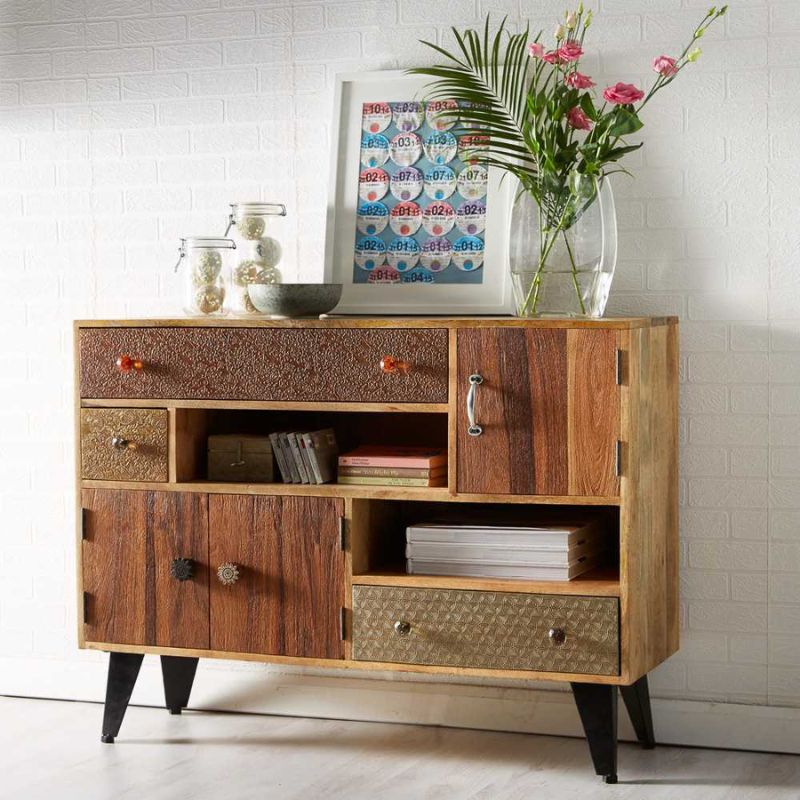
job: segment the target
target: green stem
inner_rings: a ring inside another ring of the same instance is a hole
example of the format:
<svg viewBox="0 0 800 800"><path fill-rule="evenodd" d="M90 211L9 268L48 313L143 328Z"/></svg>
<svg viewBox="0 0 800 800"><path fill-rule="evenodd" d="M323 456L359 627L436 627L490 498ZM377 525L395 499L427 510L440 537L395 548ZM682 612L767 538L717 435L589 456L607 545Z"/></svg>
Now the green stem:
<svg viewBox="0 0 800 800"><path fill-rule="evenodd" d="M562 231L564 240L569 257L571 265L572 279L580 307L581 315L586 316L585 306L583 301L579 284L577 278L577 270L571 246L570 245L566 231Z"/></svg>

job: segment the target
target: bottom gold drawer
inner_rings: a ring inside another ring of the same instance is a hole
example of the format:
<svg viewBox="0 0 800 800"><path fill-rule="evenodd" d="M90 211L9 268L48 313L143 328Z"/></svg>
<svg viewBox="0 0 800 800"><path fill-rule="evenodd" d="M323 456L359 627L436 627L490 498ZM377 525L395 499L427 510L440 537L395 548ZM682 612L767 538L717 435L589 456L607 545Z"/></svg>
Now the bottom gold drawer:
<svg viewBox="0 0 800 800"><path fill-rule="evenodd" d="M525 670L603 675L619 675L619 627L617 598L368 586L353 586L353 657L357 660L510 670Z"/></svg>

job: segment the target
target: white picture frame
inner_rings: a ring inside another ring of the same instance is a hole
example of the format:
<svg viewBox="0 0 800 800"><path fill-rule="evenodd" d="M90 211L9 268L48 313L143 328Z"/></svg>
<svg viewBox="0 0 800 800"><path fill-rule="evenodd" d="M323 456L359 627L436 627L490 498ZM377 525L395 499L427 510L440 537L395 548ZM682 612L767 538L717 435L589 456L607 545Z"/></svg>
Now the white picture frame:
<svg viewBox="0 0 800 800"><path fill-rule="evenodd" d="M467 284L376 284L354 283L353 279L360 158L362 107L367 102L398 102L423 99L429 78L422 76L410 76L401 71L379 71L337 75L331 135L331 160L326 225L325 260L325 282L343 283L342 300L333 313L353 315L513 315L508 253L508 229L511 204L512 180L501 181L500 170L490 169L486 205L485 247L482 282Z"/></svg>

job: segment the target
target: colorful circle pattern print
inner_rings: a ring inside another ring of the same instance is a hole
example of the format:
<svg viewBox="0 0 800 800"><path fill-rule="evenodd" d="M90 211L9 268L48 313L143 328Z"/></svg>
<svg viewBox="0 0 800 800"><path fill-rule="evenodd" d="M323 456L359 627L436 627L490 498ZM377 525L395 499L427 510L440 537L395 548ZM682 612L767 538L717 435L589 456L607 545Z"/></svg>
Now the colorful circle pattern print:
<svg viewBox="0 0 800 800"><path fill-rule="evenodd" d="M364 103L362 111L362 130L353 283L478 284L483 282L484 241L488 176L486 168L471 161L486 143L480 136L457 135L458 105L455 101L440 100L427 103L413 101Z"/></svg>

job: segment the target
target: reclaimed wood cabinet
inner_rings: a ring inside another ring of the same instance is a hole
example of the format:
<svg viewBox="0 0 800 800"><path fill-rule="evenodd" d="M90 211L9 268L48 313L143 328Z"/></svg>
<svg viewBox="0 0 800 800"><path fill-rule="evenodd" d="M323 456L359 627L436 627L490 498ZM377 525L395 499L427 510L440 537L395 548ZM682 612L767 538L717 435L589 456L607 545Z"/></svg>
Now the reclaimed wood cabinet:
<svg viewBox="0 0 800 800"><path fill-rule="evenodd" d="M198 658L229 658L332 668L405 671L473 678L565 681L571 684L598 775L616 781L616 707L618 686L643 746L654 744L646 674L677 650L679 643L677 497L677 320L669 318L582 320L332 318L324 320L207 319L84 321L75 323L80 647L110 652L103 741L115 740L144 654L161 655L167 706L175 714L188 704ZM510 522L563 518L580 514L603 520L605 561L569 582L407 575L404 569L405 525L421 519L478 517ZM436 487L221 483L208 480L204 454L208 435L315 429L333 427L343 449L366 443L434 445L448 450L447 485Z"/></svg>

